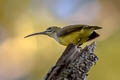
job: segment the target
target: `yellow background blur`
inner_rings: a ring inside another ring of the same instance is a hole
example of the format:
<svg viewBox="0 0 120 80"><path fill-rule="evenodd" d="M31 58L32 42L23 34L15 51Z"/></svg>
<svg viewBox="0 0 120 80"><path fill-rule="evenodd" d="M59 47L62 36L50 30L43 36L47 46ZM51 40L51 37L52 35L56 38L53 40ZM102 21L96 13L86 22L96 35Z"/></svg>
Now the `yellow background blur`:
<svg viewBox="0 0 120 80"><path fill-rule="evenodd" d="M89 73L88 80L120 80L120 0L0 0L0 80L42 80L42 79L48 71L55 63L63 51L64 51L65 47L59 44L54 40L46 36L38 36L25 39L23 37L27 35L34 32L39 32L45 30L47 27L56 25L62 27L66 25L75 24L85 24L102 26L104 30L97 31L99 32L101 36L95 40L97 43L96 55L100 58L96 65L92 67L91 71ZM83 45L85 46L92 42L90 42L85 44Z"/></svg>

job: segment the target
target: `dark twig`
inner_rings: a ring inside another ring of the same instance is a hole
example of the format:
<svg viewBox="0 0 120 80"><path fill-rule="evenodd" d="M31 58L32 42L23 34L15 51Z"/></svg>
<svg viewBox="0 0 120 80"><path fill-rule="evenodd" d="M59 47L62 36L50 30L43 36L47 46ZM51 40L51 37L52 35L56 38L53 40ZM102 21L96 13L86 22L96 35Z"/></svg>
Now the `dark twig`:
<svg viewBox="0 0 120 80"><path fill-rule="evenodd" d="M83 49L81 49L77 46L75 46L71 44L67 47L62 55L59 59L54 67L53 66L49 72L48 72L46 76L43 80L86 80L87 74L92 66L94 65L92 64L95 64L98 59L98 57L94 54L95 46L96 48L96 44L94 41L91 45L87 46Z"/></svg>

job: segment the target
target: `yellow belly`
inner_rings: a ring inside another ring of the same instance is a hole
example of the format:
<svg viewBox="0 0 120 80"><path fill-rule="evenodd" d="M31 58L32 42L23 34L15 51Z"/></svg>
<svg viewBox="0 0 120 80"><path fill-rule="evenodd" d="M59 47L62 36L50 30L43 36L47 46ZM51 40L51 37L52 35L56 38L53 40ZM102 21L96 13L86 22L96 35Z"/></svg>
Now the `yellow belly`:
<svg viewBox="0 0 120 80"><path fill-rule="evenodd" d="M73 32L67 35L59 37L59 41L61 41L59 43L66 46L70 44L71 43L76 44L74 45L78 44L78 40L80 45L81 44L82 44L88 40L88 37L91 33L91 31L87 31L81 30L82 31ZM79 42L79 40L80 40L80 41Z"/></svg>

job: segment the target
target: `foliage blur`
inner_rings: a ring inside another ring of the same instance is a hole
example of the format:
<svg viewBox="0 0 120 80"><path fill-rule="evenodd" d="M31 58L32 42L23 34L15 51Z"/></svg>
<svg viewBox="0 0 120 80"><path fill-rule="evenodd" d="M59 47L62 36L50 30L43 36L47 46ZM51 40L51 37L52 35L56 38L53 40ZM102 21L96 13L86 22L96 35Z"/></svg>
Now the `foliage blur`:
<svg viewBox="0 0 120 80"><path fill-rule="evenodd" d="M97 43L96 54L99 58L99 60L89 73L88 80L119 80L120 78L120 50L119 52L120 46L120 14L120 0L0 0L0 80L41 80L48 71L55 63L56 61L64 50L65 48L66 47L59 44L54 40L46 36L38 36L25 39L23 37L27 35L34 32L39 32L44 30L48 27L54 25L62 27L66 25L75 24L85 24L102 26L104 30L97 31L99 32L101 36L95 40ZM90 42L85 44L83 45L85 46L92 42Z"/></svg>

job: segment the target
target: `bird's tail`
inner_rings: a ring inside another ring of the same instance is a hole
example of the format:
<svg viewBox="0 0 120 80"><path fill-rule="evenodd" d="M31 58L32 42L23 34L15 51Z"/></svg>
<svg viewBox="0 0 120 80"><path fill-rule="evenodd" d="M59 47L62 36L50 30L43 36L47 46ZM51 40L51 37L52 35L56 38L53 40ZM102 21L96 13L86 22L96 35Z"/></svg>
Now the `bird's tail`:
<svg viewBox="0 0 120 80"><path fill-rule="evenodd" d="M95 30L102 29L102 27L96 26L90 26L88 27Z"/></svg>
<svg viewBox="0 0 120 80"><path fill-rule="evenodd" d="M92 31L94 32L90 35L88 40L86 41L90 41L100 36L99 34L94 31Z"/></svg>

